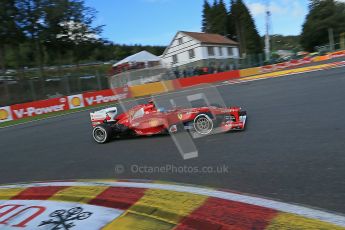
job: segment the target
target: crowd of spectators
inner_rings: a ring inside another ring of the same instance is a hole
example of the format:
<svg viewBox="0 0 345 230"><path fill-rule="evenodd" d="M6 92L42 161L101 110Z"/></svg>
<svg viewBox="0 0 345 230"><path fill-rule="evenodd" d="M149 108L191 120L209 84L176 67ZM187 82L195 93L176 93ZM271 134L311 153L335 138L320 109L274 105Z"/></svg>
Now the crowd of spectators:
<svg viewBox="0 0 345 230"><path fill-rule="evenodd" d="M220 66L216 67L212 66L208 67L207 66L203 67L199 67L197 66L195 67L191 67L180 69L177 67L173 69L174 76L177 78L182 78L194 76L209 74L211 74L228 71L234 69L234 66Z"/></svg>

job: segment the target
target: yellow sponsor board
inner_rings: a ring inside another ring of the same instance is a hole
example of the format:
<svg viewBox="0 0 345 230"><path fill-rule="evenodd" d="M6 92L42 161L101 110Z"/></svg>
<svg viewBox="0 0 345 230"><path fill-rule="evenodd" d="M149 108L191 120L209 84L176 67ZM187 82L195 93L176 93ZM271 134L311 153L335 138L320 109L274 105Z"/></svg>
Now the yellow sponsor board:
<svg viewBox="0 0 345 230"><path fill-rule="evenodd" d="M13 119L10 107L8 106L4 107L0 107L0 123L3 122L9 121L13 120Z"/></svg>
<svg viewBox="0 0 345 230"><path fill-rule="evenodd" d="M245 77L255 75L260 74L260 68L258 67L254 67L256 68L252 68L244 69L240 70L240 75L241 77Z"/></svg>
<svg viewBox="0 0 345 230"><path fill-rule="evenodd" d="M129 88L132 96L135 97L139 97L143 96L156 94L170 91L174 90L173 84L172 81L163 81L161 82L157 82L140 85L130 86Z"/></svg>

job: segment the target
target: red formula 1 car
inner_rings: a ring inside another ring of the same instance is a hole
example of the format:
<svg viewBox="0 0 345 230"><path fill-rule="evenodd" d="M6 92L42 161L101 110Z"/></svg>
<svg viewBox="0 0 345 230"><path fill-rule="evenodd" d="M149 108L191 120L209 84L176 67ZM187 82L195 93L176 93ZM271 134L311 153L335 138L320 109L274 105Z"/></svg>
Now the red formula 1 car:
<svg viewBox="0 0 345 230"><path fill-rule="evenodd" d="M94 140L98 143L107 143L112 137L135 136L149 136L159 134L175 133L186 130L194 135L202 136L211 134L217 131L224 132L232 130L244 130L247 117L246 112L237 107L223 108L219 106L215 106L192 108L174 108L167 110L161 108L157 108L151 100L149 103L136 106L125 112L117 115L117 108L113 107L90 113L93 129L92 133Z"/></svg>

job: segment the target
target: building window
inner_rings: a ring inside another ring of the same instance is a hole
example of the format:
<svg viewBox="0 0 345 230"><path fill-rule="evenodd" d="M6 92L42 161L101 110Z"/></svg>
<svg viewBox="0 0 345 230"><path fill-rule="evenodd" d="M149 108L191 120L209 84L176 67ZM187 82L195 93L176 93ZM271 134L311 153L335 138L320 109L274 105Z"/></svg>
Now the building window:
<svg viewBox="0 0 345 230"><path fill-rule="evenodd" d="M178 58L177 55L173 55L172 57L173 61L173 65L174 64L178 62Z"/></svg>
<svg viewBox="0 0 345 230"><path fill-rule="evenodd" d="M183 38L182 37L178 39L178 43L180 46L183 42Z"/></svg>
<svg viewBox="0 0 345 230"><path fill-rule="evenodd" d="M190 49L189 52L189 58L192 59L196 56L195 55L194 49Z"/></svg>
<svg viewBox="0 0 345 230"><path fill-rule="evenodd" d="M223 51L221 46L220 48L219 46L219 56L223 56L223 52L221 51Z"/></svg>
<svg viewBox="0 0 345 230"><path fill-rule="evenodd" d="M228 56L233 56L233 48L232 47L228 47Z"/></svg>
<svg viewBox="0 0 345 230"><path fill-rule="evenodd" d="M214 47L210 46L208 47L207 48L208 52L208 56L214 56Z"/></svg>

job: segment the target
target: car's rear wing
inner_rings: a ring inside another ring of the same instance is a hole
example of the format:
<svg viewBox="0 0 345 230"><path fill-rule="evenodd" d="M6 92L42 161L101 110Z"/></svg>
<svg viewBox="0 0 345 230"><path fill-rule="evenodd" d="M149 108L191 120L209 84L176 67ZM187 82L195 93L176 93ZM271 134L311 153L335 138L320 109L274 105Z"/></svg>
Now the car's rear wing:
<svg viewBox="0 0 345 230"><path fill-rule="evenodd" d="M115 121L115 120L117 113L117 107L110 107L112 108L108 108L97 111L90 113L91 123L92 121L92 126L96 126L102 123Z"/></svg>

